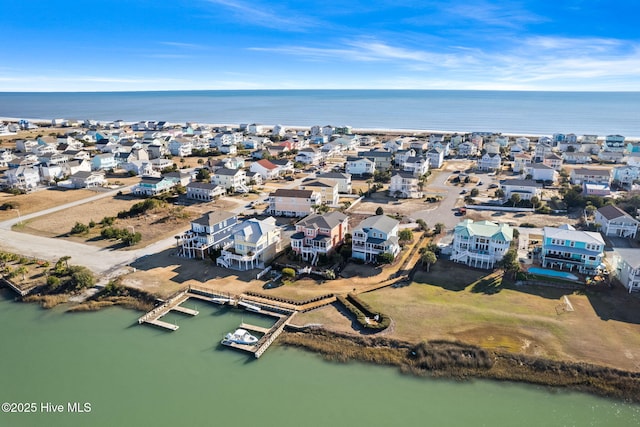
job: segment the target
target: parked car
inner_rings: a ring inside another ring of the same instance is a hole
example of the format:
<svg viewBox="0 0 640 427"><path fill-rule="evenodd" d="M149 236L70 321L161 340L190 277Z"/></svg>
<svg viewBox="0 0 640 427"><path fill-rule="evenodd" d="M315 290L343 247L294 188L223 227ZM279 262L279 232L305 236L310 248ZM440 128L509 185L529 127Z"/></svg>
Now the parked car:
<svg viewBox="0 0 640 427"><path fill-rule="evenodd" d="M490 190L491 189L500 187L497 185L499 184L494 184L496 183L489 185Z"/></svg>
<svg viewBox="0 0 640 427"><path fill-rule="evenodd" d="M468 192L466 191L468 190L464 189L459 193L461 194L465 194Z"/></svg>

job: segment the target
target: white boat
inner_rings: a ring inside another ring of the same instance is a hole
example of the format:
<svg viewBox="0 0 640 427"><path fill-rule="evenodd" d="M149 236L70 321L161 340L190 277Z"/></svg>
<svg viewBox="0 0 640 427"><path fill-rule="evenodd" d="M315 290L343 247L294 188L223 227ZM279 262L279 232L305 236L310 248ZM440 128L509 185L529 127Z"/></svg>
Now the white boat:
<svg viewBox="0 0 640 427"><path fill-rule="evenodd" d="M237 329L232 333L228 333L222 341L222 344L235 343L249 345L254 344L259 340L244 329Z"/></svg>

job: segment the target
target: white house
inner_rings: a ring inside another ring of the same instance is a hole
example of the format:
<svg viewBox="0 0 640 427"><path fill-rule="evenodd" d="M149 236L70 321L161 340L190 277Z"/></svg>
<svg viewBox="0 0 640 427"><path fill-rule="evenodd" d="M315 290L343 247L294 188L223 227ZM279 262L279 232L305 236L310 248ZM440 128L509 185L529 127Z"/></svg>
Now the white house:
<svg viewBox="0 0 640 427"><path fill-rule="evenodd" d="M193 200L210 201L225 194L226 190L224 187L210 183L200 182L194 182L187 183L186 188L186 197Z"/></svg>
<svg viewBox="0 0 640 427"><path fill-rule="evenodd" d="M410 198L420 198L424 195L419 189L419 177L410 172L401 171L397 171L392 174L389 189L389 195L393 197Z"/></svg>
<svg viewBox="0 0 640 427"><path fill-rule="evenodd" d="M35 167L29 167L21 166L17 168L10 169L5 172L5 176L7 184L10 188L14 188L25 191L33 190L37 187L40 180L40 175L39 170Z"/></svg>
<svg viewBox="0 0 640 427"><path fill-rule="evenodd" d="M310 164L315 165L319 163L322 157L321 153L317 151L312 148L306 148L299 151L295 158L295 162L300 162L306 164Z"/></svg>
<svg viewBox="0 0 640 427"><path fill-rule="evenodd" d="M634 182L640 179L640 167L632 166L621 166L613 169L613 180L618 182L621 185L630 187Z"/></svg>
<svg viewBox="0 0 640 427"><path fill-rule="evenodd" d="M499 154L495 154L485 153L478 161L478 169L484 171L495 171L501 168L501 158Z"/></svg>
<svg viewBox="0 0 640 427"><path fill-rule="evenodd" d="M270 161L266 159L261 159L251 164L250 171L260 174L264 180L273 179L278 177L280 173L280 168L276 165Z"/></svg>
<svg viewBox="0 0 640 427"><path fill-rule="evenodd" d="M304 181L300 186L300 190L309 190L320 193L321 197L320 203L332 206L337 206L339 202L339 196L338 183L334 180L320 178L307 181Z"/></svg>
<svg viewBox="0 0 640 427"><path fill-rule="evenodd" d="M570 178L570 182L575 185L583 184L583 182L603 184L610 184L611 178L611 169L596 169L580 168L576 168L571 171Z"/></svg>
<svg viewBox="0 0 640 427"><path fill-rule="evenodd" d="M429 169L429 159L422 157L410 157L403 163L402 167L403 171L413 173L414 176L419 177L427 173Z"/></svg>
<svg viewBox="0 0 640 427"><path fill-rule="evenodd" d="M548 181L555 182L557 178L558 174L554 169L542 163L533 163L524 167L524 176L530 176L532 180L539 181Z"/></svg>
<svg viewBox="0 0 640 427"><path fill-rule="evenodd" d="M177 244L181 247L180 251L180 255L190 258L198 257L203 259L212 249L221 248L230 241L232 232L238 221L237 214L221 210L217 210L206 213L199 218L191 222L191 226L190 230L177 237L178 241Z"/></svg>
<svg viewBox="0 0 640 427"><path fill-rule="evenodd" d="M250 190L246 186L246 172L242 169L234 169L220 168L215 171L214 175L211 176L211 183L222 187L232 192L237 192L246 193Z"/></svg>
<svg viewBox="0 0 640 427"><path fill-rule="evenodd" d="M613 236L627 238L635 238L640 223L623 210L613 205L606 205L596 210L595 215L595 223L600 224L601 228L601 232L607 236Z"/></svg>
<svg viewBox="0 0 640 427"><path fill-rule="evenodd" d="M501 188L505 195L505 199L509 201L513 194L518 194L521 200L530 200L534 196L540 199L542 187L542 185L531 179L509 179L501 181Z"/></svg>
<svg viewBox="0 0 640 427"><path fill-rule="evenodd" d="M563 162L563 158L555 153L546 154L543 160L543 164L544 164L552 168L557 171L558 171L562 168Z"/></svg>
<svg viewBox="0 0 640 427"><path fill-rule="evenodd" d="M380 254L387 253L391 254L395 257L399 254L400 250L398 235L399 222L396 220L385 215L375 215L367 218L354 228L352 235L352 257L356 259L360 259L366 262L376 262Z"/></svg>
<svg viewBox="0 0 640 427"><path fill-rule="evenodd" d="M470 219L465 219L454 228L452 247L452 253L450 259L456 262L463 263L469 266L479 268L493 268L503 257L509 249L513 236L513 230L508 224L485 221L475 222Z"/></svg>
<svg viewBox="0 0 640 427"><path fill-rule="evenodd" d="M638 249L628 248L615 248L612 256L610 260L613 268L613 273L628 290L629 293L640 290L640 252Z"/></svg>
<svg viewBox="0 0 640 427"><path fill-rule="evenodd" d="M445 152L441 148L435 147L428 150L427 154L427 158L429 162L429 167L437 169L441 167L444 162Z"/></svg>
<svg viewBox="0 0 640 427"><path fill-rule="evenodd" d="M267 209L267 214L276 216L303 217L313 213L316 206L322 205L322 197L319 191L310 190L285 189L281 188L269 194L269 206Z"/></svg>
<svg viewBox="0 0 640 427"><path fill-rule="evenodd" d="M231 245L222 250L220 257L217 258L216 262L219 266L239 270L247 270L255 268L263 268L269 262L280 252L282 241L280 228L277 226L275 218L269 217L263 220L252 218L235 225L231 233Z"/></svg>
<svg viewBox="0 0 640 427"><path fill-rule="evenodd" d="M357 175L361 176L366 174L373 175L375 171L376 164L373 160L366 158L348 157L345 166L345 171L351 175Z"/></svg>
<svg viewBox="0 0 640 427"><path fill-rule="evenodd" d="M317 174L317 178L326 179L332 180L338 182L338 192L345 194L351 194L352 190L352 183L351 174L347 173L335 172L327 172L329 173Z"/></svg>
<svg viewBox="0 0 640 427"><path fill-rule="evenodd" d="M532 164L532 160L530 155L526 153L522 153L514 156L513 159L513 172L518 173L523 173L526 167Z"/></svg>

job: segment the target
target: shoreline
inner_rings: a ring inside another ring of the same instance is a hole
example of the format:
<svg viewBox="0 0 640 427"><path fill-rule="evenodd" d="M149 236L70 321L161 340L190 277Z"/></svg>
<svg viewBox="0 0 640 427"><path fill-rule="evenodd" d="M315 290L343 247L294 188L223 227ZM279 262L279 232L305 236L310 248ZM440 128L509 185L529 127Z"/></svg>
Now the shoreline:
<svg viewBox="0 0 640 427"><path fill-rule="evenodd" d="M477 131L446 130L426 129L404 128L381 128L351 127L352 135L374 135L378 134L387 135L416 136L424 136L432 134L455 135L466 135ZM544 133L516 132L502 132L497 130L490 133L505 136L512 138L523 137L533 138L550 137L556 132ZM26 120L35 124L42 123L51 124L52 119L32 118L0 117L0 122L7 122L16 123L22 120ZM197 123L212 127L239 127L240 123ZM285 128L297 131L302 130L309 131L312 126L294 125L280 124ZM640 136L625 136L625 140L629 142L635 142L640 141ZM124 121L125 126L130 126L138 121ZM270 130L277 125L271 124L262 125ZM598 135L598 141L604 141L606 135ZM182 122L166 122L172 125L182 125ZM109 120L95 120L98 122L109 122ZM79 129L70 126L68 129Z"/></svg>
<svg viewBox="0 0 640 427"><path fill-rule="evenodd" d="M479 379L512 382L549 387L553 390L562 389L571 390L632 403L640 403L640 372L632 372L591 364L531 357L515 353L497 352L459 342L433 341L416 344L399 340L372 335L362 336L334 332L323 328L291 328L279 338L278 344L300 348L317 354L329 361L345 363L353 361L398 367L401 373L424 377L466 380Z"/></svg>
<svg viewBox="0 0 640 427"><path fill-rule="evenodd" d="M321 326L312 327L289 325L277 341L278 345L296 347L316 354L328 361L346 363L354 361L398 368L401 373L420 377L443 378L458 380L469 380L478 379L510 382L548 387L552 390L565 389L633 403L640 403L640 372L622 370L617 368L583 362L575 362L534 357L521 354L490 350L466 343L440 340L416 343L386 337L375 333L360 335L332 331ZM149 308L151 295L134 290L133 294L104 294L99 298L90 297L82 301L72 301L73 293L54 294L54 301L48 300L47 295L33 295L14 299L24 303L39 303L44 309L50 309L60 304L71 304L64 312L71 313L86 311L96 311L115 306L142 312Z"/></svg>

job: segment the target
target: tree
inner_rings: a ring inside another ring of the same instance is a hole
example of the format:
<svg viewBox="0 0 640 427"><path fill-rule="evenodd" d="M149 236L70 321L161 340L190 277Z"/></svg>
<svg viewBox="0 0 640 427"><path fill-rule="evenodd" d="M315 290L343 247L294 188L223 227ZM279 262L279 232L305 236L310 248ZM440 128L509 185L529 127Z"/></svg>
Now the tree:
<svg viewBox="0 0 640 427"><path fill-rule="evenodd" d="M537 208L540 203L540 199L536 196L532 196L530 200L534 208Z"/></svg>
<svg viewBox="0 0 640 427"><path fill-rule="evenodd" d="M292 268L286 267L288 268L283 268L282 271L283 276L285 276L289 278L294 278L296 274L295 270Z"/></svg>
<svg viewBox="0 0 640 427"><path fill-rule="evenodd" d="M513 277L520 271L520 265L517 258L517 253L516 249L512 248L507 251L500 262L498 263L500 267L504 269L508 273L512 273Z"/></svg>
<svg viewBox="0 0 640 427"><path fill-rule="evenodd" d="M434 233L436 234L440 234L443 230L445 226L443 223L439 222L440 223L436 223L434 227Z"/></svg>
<svg viewBox="0 0 640 427"><path fill-rule="evenodd" d="M513 204L514 208L519 202L520 204L521 199L520 195L516 193L515 193L511 195L510 200Z"/></svg>
<svg viewBox="0 0 640 427"><path fill-rule="evenodd" d="M384 215L384 211L382 207L378 207L375 212L376 215Z"/></svg>
<svg viewBox="0 0 640 427"><path fill-rule="evenodd" d="M495 192L495 197L500 199L505 197L505 194L503 190L501 189L497 189Z"/></svg>
<svg viewBox="0 0 640 427"><path fill-rule="evenodd" d="M479 193L479 190L477 188L473 188L470 192L470 197L477 197Z"/></svg>
<svg viewBox="0 0 640 427"><path fill-rule="evenodd" d="M80 222L76 222L74 226L73 226L71 230L71 234L84 234L88 233L89 229L89 226L81 223Z"/></svg>
<svg viewBox="0 0 640 427"><path fill-rule="evenodd" d="M80 289L90 287L95 284L95 278L92 272L87 268L83 266L72 266L71 270L72 272L71 276L71 280L73 284L76 289Z"/></svg>
<svg viewBox="0 0 640 427"><path fill-rule="evenodd" d="M426 231L428 228L428 226L426 222L422 219L418 219L416 222L419 226L422 231Z"/></svg>
<svg viewBox="0 0 640 427"><path fill-rule="evenodd" d="M409 229L402 229L398 234L399 240L404 241L409 241L413 240L413 234L411 230Z"/></svg>
<svg viewBox="0 0 640 427"><path fill-rule="evenodd" d="M28 269L24 266L22 265L16 269L15 272L17 274L21 274L22 276L22 281L25 281L26 279L26 274L28 271Z"/></svg>
<svg viewBox="0 0 640 427"><path fill-rule="evenodd" d="M201 182L208 182L210 179L210 174L209 170L205 168L201 168L200 170L199 168L197 175L196 174L196 179Z"/></svg>
<svg viewBox="0 0 640 427"><path fill-rule="evenodd" d="M430 266L436 262L437 258L434 252L428 250L426 251L425 251L421 257L421 261L423 265L426 265L427 271L428 273L430 270Z"/></svg>

